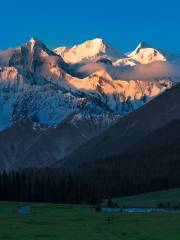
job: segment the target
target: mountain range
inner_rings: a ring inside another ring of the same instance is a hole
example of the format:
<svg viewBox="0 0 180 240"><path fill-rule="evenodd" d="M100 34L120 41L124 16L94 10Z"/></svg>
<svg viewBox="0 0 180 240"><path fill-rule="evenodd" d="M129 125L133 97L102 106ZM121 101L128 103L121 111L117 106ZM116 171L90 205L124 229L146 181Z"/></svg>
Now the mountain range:
<svg viewBox="0 0 180 240"><path fill-rule="evenodd" d="M180 60L179 56L170 52L154 48L143 42L139 44L135 50L127 54L121 53L101 39L97 38L75 46L71 48L61 47L51 50L39 40L33 38L18 48L0 51L0 169L11 169L31 167L60 166L69 161L68 167L76 161L76 165L82 158L91 160L100 157L105 157L118 154L139 141L152 132L167 124L178 117L179 106L178 101L179 82L180 75L178 71Z"/></svg>

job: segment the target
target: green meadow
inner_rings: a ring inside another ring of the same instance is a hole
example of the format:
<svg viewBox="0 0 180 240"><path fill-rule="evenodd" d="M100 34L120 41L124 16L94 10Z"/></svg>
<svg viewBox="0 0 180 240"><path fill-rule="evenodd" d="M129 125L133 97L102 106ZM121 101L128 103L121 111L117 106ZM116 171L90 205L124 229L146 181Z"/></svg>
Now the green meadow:
<svg viewBox="0 0 180 240"><path fill-rule="evenodd" d="M96 212L94 207L90 206L80 205L45 204L35 203L32 204L26 203L4 202L0 202L0 240L39 240L44 239L53 240L57 239L62 240L119 240L176 240L180 239L180 212L168 213L110 213ZM136 206L141 203L143 203L147 206L154 206L160 201L179 202L180 192L179 188L174 190L159 192L124 198L118 198L118 202L126 204L130 202L132 206ZM27 205L32 207L30 213L23 215L18 212L18 207ZM111 217L112 221L108 222L108 217Z"/></svg>
<svg viewBox="0 0 180 240"><path fill-rule="evenodd" d="M172 207L176 205L180 207L180 188L176 188L178 189L173 189L165 191L159 191L150 193L142 194L137 195L128 197L115 198L114 197L113 202L116 202L119 206L132 207L152 207L157 208L160 203L162 203L165 205L170 204Z"/></svg>

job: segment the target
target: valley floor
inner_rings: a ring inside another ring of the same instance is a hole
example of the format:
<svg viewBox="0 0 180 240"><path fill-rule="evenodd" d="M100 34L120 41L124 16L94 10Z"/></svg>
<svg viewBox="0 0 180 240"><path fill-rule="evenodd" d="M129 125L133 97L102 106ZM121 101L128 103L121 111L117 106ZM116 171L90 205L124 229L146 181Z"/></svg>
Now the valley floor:
<svg viewBox="0 0 180 240"><path fill-rule="evenodd" d="M0 240L37 240L44 239L53 240L57 239L66 240L115 240L119 239L126 240L130 239L135 240L176 240L180 239L180 229L179 225L180 221L180 213L151 213L147 214L133 213L97 213L94 208L90 206L76 205L46 204L28 204L9 202L0 202ZM17 209L24 205L31 206L30 213L26 214L23 214ZM112 217L112 221L108 222L108 216Z"/></svg>

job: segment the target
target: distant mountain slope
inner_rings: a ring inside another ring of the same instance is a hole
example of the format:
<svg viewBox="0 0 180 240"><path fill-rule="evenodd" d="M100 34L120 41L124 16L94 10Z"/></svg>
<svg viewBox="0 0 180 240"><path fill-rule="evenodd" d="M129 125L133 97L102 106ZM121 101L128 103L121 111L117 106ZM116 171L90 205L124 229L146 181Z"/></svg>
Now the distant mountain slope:
<svg viewBox="0 0 180 240"><path fill-rule="evenodd" d="M178 142L179 137L175 135L176 129L178 132L178 124L176 128L175 128L173 124L169 126L173 131L167 129L169 127L164 127L162 132L168 130L163 135L157 134L156 130L161 132L161 127L165 126L175 120L180 120L180 100L179 96L180 92L180 83L177 86L167 91L150 102L141 108L132 113L120 120L113 126L99 136L89 141L83 145L79 148L67 158L63 162L64 165L77 165L81 162L110 157L111 156L117 156L129 150L131 153L131 148L136 145L137 152L144 148L148 150L148 145L160 147L164 143L171 143ZM141 147L137 146L141 142Z"/></svg>
<svg viewBox="0 0 180 240"><path fill-rule="evenodd" d="M79 120L77 115L72 115L55 127L50 127L47 125L42 125L28 121L21 121L16 123L9 128L1 132L0 133L0 170L4 169L8 170L20 168L35 167L44 167L52 164L58 161L59 159L64 157L72 152L83 143L95 136L99 134L105 129L112 125L112 123L116 121L116 118L111 117L111 119L109 122L110 117L91 117L84 119L80 118Z"/></svg>

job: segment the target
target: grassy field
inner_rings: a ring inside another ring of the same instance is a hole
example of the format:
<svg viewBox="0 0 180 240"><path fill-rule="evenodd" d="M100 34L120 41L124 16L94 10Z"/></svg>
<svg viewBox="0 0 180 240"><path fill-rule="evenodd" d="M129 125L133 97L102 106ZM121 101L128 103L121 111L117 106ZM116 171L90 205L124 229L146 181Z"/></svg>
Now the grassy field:
<svg viewBox="0 0 180 240"><path fill-rule="evenodd" d="M165 204L166 206L169 202L171 206L178 205L180 206L180 188L176 189L174 189L166 191L161 191L144 194L137 195L128 197L116 198L113 199L113 202L119 203L117 204L121 206L132 207L158 207L158 204L161 203Z"/></svg>
<svg viewBox="0 0 180 240"><path fill-rule="evenodd" d="M116 240L120 239L123 240L176 240L180 239L180 229L179 225L180 221L180 213L156 214L158 213L144 214L113 213L113 214L95 212L93 208L89 206L42 204L32 204L32 210L30 214L22 216L17 210L17 207L25 204L6 202L0 202L0 240L36 240L45 239L52 240L56 239L63 240ZM113 219L112 222L108 224L107 217L112 215Z"/></svg>

